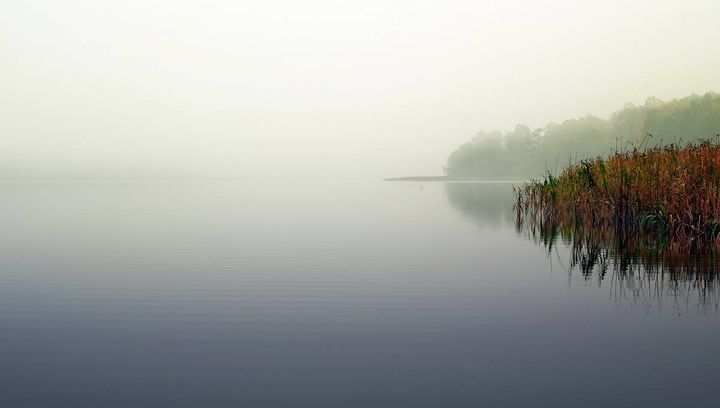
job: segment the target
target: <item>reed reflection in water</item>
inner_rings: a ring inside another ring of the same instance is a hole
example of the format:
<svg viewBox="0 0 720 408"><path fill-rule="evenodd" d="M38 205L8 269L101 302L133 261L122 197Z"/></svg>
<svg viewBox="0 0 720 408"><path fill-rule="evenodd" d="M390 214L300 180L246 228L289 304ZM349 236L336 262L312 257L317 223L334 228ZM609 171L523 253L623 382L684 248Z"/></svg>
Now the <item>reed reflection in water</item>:
<svg viewBox="0 0 720 408"><path fill-rule="evenodd" d="M527 234L529 238L545 248L549 257L555 256L569 274L578 273L586 280L595 280L600 287L606 281L610 288L612 300L619 302L626 302L646 307L661 306L667 298L678 311L695 306L701 311L718 310L720 295L718 276L720 272L720 261L714 253L691 253L676 251L662 242L639 234L632 234L610 227L584 227L576 224L570 227L539 222L537 217L526 220L516 217L516 227L519 233Z"/></svg>
<svg viewBox="0 0 720 408"><path fill-rule="evenodd" d="M518 218L513 208L512 184L507 183L453 182L445 184L445 193L452 208L471 221L482 231L491 231L513 226L521 236L529 239L545 249L548 259L555 268L567 272L570 286L577 278L600 289L608 290L611 302L645 310L669 305L679 313L695 308L699 313L716 312L720 309L720 259L711 255L687 254L671 251L661 242L637 236L623 235L611 228L584 228L562 226L540 222L538 218Z"/></svg>

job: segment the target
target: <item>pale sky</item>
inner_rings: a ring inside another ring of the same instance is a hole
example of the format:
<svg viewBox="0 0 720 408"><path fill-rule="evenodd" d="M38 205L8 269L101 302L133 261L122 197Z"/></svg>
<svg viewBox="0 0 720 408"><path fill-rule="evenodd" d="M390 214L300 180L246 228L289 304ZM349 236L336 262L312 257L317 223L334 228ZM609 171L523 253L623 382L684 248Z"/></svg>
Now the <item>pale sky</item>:
<svg viewBox="0 0 720 408"><path fill-rule="evenodd" d="M480 1L476 0L414 1L274 1L99 0L29 1L3 0L0 13L0 173L67 176L92 175L192 174L281 179L333 178L350 179L439 174L449 152L481 129L510 129L520 122L534 127L589 113L605 116L629 102L641 103L648 95L668 99L720 89L720 0L566 1Z"/></svg>

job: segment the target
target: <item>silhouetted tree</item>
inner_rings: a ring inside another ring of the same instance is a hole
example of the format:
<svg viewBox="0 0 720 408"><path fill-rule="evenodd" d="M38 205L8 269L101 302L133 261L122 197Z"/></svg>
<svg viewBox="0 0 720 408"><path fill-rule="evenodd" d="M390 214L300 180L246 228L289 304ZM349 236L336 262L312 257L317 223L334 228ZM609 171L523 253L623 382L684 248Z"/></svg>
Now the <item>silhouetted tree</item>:
<svg viewBox="0 0 720 408"><path fill-rule="evenodd" d="M532 177L588 157L609 155L614 149L623 150L670 144L683 144L711 138L720 133L720 95L709 92L703 96L695 95L667 102L654 97L648 97L643 105L626 104L624 108L611 115L609 119L587 116L558 123L550 123L543 128L532 130L527 125L518 125L510 132L480 132L469 142L462 145L451 154L444 171L448 176L468 178Z"/></svg>

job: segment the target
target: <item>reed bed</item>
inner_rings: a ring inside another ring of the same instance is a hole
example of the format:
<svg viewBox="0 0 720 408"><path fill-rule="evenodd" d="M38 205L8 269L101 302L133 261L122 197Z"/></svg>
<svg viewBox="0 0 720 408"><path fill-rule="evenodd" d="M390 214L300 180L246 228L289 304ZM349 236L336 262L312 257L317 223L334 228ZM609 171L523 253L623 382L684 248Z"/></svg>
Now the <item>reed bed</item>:
<svg viewBox="0 0 720 408"><path fill-rule="evenodd" d="M557 176L549 174L542 179L532 181L515 189L516 196L515 207L519 229L528 223L532 230L545 236L558 232L566 236L576 235L576 239L591 239L595 235L611 236L615 246L636 246L637 250L679 255L703 254L714 255L720 247L720 145L716 142L705 141L681 147L674 145L642 150L635 148L630 151L616 153L610 156L586 160L570 166Z"/></svg>

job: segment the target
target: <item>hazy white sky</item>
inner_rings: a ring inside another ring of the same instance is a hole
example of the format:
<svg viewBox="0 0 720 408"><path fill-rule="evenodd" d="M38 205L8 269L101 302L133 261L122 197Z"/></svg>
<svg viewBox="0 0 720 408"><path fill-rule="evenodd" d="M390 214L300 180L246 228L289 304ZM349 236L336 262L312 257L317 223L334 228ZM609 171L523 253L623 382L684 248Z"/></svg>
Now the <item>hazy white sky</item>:
<svg viewBox="0 0 720 408"><path fill-rule="evenodd" d="M439 173L449 152L480 129L509 129L520 122L535 126L588 113L607 115L629 101L642 102L650 94L665 99L720 89L720 0L557 1L399 0L328 1L103 0L25 1L3 0L0 15L0 170L8 174L98 175L168 173L293 179L320 177L355 178Z"/></svg>

